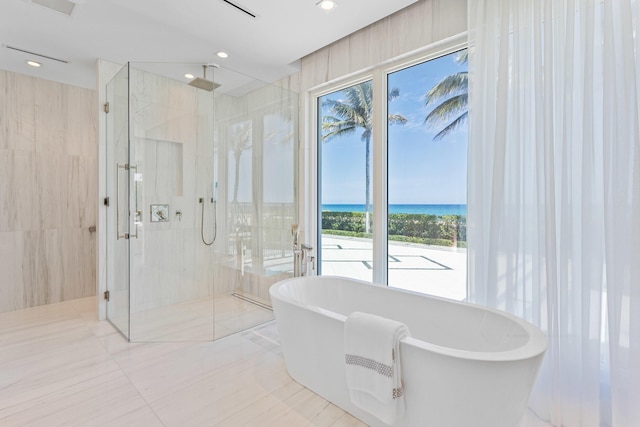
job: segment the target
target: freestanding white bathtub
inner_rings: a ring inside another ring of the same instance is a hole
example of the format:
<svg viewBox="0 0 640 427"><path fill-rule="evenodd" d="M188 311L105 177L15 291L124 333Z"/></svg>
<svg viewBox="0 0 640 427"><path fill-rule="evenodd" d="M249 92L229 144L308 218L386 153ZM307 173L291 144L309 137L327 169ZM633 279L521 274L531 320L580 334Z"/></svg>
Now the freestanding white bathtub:
<svg viewBox="0 0 640 427"><path fill-rule="evenodd" d="M293 379L371 426L386 426L382 422L352 404L346 387L343 328L346 317L355 311L375 314L402 322L408 326L411 336L401 341L400 352L405 399L405 413L396 426L471 427L517 427L524 412L547 345L546 339L542 332L530 323L509 314L479 306L418 294L340 277L321 276L286 279L269 288L287 369Z"/></svg>

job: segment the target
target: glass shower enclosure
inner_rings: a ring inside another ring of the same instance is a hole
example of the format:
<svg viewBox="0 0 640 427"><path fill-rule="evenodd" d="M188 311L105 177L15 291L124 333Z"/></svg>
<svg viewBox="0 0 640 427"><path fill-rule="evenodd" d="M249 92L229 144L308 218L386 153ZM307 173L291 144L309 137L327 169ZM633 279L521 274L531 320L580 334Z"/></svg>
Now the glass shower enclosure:
<svg viewBox="0 0 640 427"><path fill-rule="evenodd" d="M270 284L293 275L291 224L296 223L295 173L298 97L294 93L223 68L198 64L128 63L107 84L106 126L107 240L106 270L107 280L107 318L128 340L138 342L169 341L207 341L219 338L273 319L268 290ZM184 78L186 72L198 77Z"/></svg>

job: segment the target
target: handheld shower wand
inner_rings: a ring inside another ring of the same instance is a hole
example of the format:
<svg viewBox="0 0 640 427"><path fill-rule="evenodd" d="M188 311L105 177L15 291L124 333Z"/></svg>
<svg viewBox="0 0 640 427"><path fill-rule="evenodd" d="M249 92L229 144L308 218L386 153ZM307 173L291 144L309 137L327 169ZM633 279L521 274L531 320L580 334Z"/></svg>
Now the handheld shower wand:
<svg viewBox="0 0 640 427"><path fill-rule="evenodd" d="M216 207L217 203L217 189L218 185L217 180L214 185L214 194L211 199L211 203L213 203L213 216L214 234L213 239L209 242L205 239L204 234L204 215L205 207L204 198L199 198L199 202L202 206L201 211L201 239L203 243L207 246L211 246L215 241L217 237L217 211Z"/></svg>

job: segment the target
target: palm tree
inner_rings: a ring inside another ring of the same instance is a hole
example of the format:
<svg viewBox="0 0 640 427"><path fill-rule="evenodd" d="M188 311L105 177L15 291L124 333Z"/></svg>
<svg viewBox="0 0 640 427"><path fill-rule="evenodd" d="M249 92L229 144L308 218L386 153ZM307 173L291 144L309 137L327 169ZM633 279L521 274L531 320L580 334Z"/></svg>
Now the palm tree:
<svg viewBox="0 0 640 427"><path fill-rule="evenodd" d="M347 88L342 91L345 100L338 100L328 99L323 102L323 107L329 107L329 114L322 117L322 141L327 142L333 139L351 135L359 129L363 130L360 138L365 144L365 232L370 233L370 196L369 192L370 184L370 144L372 132L372 82L368 81ZM405 124L408 120L400 114L388 114L389 124ZM387 96L389 101L398 97L399 89L392 89Z"/></svg>
<svg viewBox="0 0 640 427"><path fill-rule="evenodd" d="M445 126L434 136L433 140L438 141L451 132L466 122L468 114L468 71L463 71L448 76L443 79L425 94L425 106L428 107L436 102L441 101L425 118L424 123L433 128L445 124ZM455 63L463 64L468 62L468 52L466 49L457 53L454 58Z"/></svg>
<svg viewBox="0 0 640 427"><path fill-rule="evenodd" d="M235 162L235 174L233 196L232 203L237 204L237 200L240 174L240 160L243 152L251 147L251 122L244 122L242 123L236 124L231 127L231 134L229 138L230 144L230 149L233 154Z"/></svg>

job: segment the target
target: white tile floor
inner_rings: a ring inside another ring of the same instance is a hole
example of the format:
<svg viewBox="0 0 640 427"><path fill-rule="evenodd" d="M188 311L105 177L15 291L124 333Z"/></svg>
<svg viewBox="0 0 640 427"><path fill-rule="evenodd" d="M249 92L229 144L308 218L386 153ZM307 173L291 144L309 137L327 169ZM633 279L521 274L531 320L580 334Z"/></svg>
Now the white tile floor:
<svg viewBox="0 0 640 427"><path fill-rule="evenodd" d="M212 342L144 343L129 344L108 322L95 320L95 298L89 298L14 312L0 314L0 426L282 426L363 426L358 420L291 380L285 370L274 321Z"/></svg>
<svg viewBox="0 0 640 427"><path fill-rule="evenodd" d="M360 421L290 379L286 371L278 340L275 322L269 322L245 331L211 342L129 343L106 321L96 321L95 298L89 298L0 314L0 426L145 426L365 426ZM528 415L520 427L537 427L548 426Z"/></svg>
<svg viewBox="0 0 640 427"><path fill-rule="evenodd" d="M130 316L131 332L131 341L138 342L200 341L212 341L269 321L274 319L273 312L270 308L270 302L248 294L235 293L203 298L170 305L135 313ZM127 327L127 318L117 318L114 323L120 327Z"/></svg>

